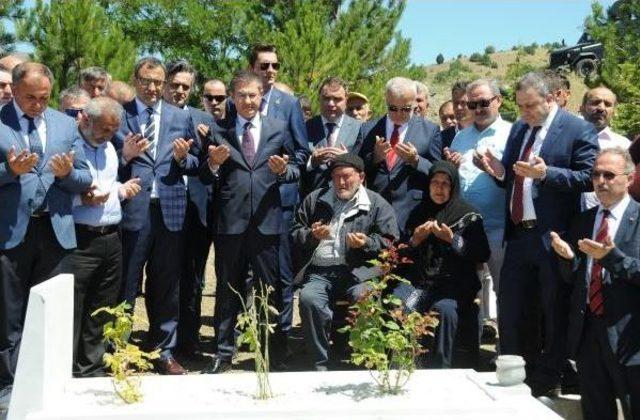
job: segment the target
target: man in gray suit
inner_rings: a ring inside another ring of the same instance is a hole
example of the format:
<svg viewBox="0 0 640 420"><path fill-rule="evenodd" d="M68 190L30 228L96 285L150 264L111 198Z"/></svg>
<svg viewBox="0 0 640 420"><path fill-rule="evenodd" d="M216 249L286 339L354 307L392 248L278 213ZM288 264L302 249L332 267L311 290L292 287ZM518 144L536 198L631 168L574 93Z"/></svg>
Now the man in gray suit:
<svg viewBox="0 0 640 420"><path fill-rule="evenodd" d="M85 160L82 144L75 121L66 115L47 107L53 83L53 75L47 67L38 63L27 62L17 65L12 72L15 99L0 110L0 204L0 306L0 404L10 393L17 361L29 291L31 287L67 270L67 257L76 244L72 207L73 194L85 192L89 189L92 179Z"/></svg>
<svg viewBox="0 0 640 420"><path fill-rule="evenodd" d="M348 87L345 81L337 77L329 77L322 82L319 91L320 114L308 120L306 124L309 140L309 148L313 151L301 178L300 192L303 197L316 189L328 186L330 182L330 174L326 167L335 156L349 152L357 155L362 145L361 122L345 114L348 93Z"/></svg>

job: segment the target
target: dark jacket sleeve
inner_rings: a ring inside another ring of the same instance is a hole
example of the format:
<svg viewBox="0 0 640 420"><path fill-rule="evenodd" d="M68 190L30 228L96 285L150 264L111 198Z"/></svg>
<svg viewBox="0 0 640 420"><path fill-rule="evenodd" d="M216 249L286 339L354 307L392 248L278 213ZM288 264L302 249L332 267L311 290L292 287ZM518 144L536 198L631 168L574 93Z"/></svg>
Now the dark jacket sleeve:
<svg viewBox="0 0 640 420"><path fill-rule="evenodd" d="M636 286L640 286L640 259L627 255L621 250L619 248L615 247L603 258L599 261L603 268L610 272L614 281L626 281Z"/></svg>
<svg viewBox="0 0 640 420"><path fill-rule="evenodd" d="M490 256L490 249L483 224L482 219L479 219L469 224L460 234L455 233L451 247L453 252L460 257L471 262L478 263L486 262Z"/></svg>
<svg viewBox="0 0 640 420"><path fill-rule="evenodd" d="M316 192L307 196L302 203L296 212L290 232L293 244L293 249L304 255L308 254L309 256L318 245L320 241L314 237L311 231L313 212L318 195ZM300 256L304 259L304 256Z"/></svg>
<svg viewBox="0 0 640 420"><path fill-rule="evenodd" d="M375 214L373 222L367 235L368 236L367 243L362 248L356 249L347 249L346 256L348 266L357 266L366 261L377 258L380 252L384 249L388 247L399 238L399 232L394 211L390 204L377 194L372 201L372 208Z"/></svg>

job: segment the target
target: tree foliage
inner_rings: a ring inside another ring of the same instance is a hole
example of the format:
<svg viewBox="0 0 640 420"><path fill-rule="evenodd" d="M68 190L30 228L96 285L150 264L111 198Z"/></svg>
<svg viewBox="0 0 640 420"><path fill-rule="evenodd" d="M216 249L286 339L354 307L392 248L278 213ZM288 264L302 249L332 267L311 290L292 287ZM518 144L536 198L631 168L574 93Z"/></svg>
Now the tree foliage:
<svg viewBox="0 0 640 420"><path fill-rule="evenodd" d="M12 21L24 17L23 0L0 0L0 20L5 21L7 20ZM0 53L4 53L13 52L15 49L16 38L14 34L6 30L5 25L0 25Z"/></svg>
<svg viewBox="0 0 640 420"><path fill-rule="evenodd" d="M436 63L439 64L443 64L445 60L444 55L443 57L442 53L439 53L436 58Z"/></svg>
<svg viewBox="0 0 640 420"><path fill-rule="evenodd" d="M308 95L315 107L318 87L323 78L335 75L340 76L350 83L352 89L365 93L371 100L374 109L381 109L384 84L388 78L398 75L422 79L423 71L409 62L410 43L395 30L404 9L404 0L377 1L373 0L323 0L315 1L297 0L279 1L273 0L236 2L232 1L214 2L203 0L186 0L179 2L164 0L103 0L108 16L123 27L127 36L134 40L142 53L157 53L167 59L184 58L193 63L201 75L229 80L234 71L247 65L246 56L251 46L256 43L272 43L277 46L282 64L278 80L290 85L296 93Z"/></svg>
<svg viewBox="0 0 640 420"><path fill-rule="evenodd" d="M613 127L626 135L631 136L640 133L640 26L638 22L640 15L640 0L630 0L628 1L619 1L613 4L607 14L599 3L593 3L592 12L586 23L587 30L595 40L602 42L604 49L604 56L600 64L597 77L593 80L585 80L590 86L604 84L613 90L618 97L619 104L617 108L617 114L612 123Z"/></svg>
<svg viewBox="0 0 640 420"><path fill-rule="evenodd" d="M135 44L125 37L117 24L110 22L103 9L91 0L81 0L71 1L53 0L49 2L38 0L34 8L29 10L25 18L17 21L17 34L20 39L30 42L35 48L35 60L47 64L55 76L52 99L56 100L60 90L79 82L79 71L83 68L91 66L101 66L111 73L114 79L124 79L130 76L135 57Z"/></svg>

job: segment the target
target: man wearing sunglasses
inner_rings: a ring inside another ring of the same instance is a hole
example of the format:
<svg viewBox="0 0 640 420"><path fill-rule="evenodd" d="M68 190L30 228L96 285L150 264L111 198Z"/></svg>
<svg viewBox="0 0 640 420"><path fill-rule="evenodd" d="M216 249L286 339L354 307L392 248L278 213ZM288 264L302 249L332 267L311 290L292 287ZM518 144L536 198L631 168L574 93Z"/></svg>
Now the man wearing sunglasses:
<svg viewBox="0 0 640 420"><path fill-rule="evenodd" d="M274 86L280 69L276 46L260 44L253 47L249 57L249 65L252 71L262 79L263 86L262 99L260 103L259 111L262 116L266 116L284 121L295 146L296 159L304 162L308 161L309 153L307 132L300 102L293 96L282 91ZM284 309L281 315L282 328L288 334L291 328L293 313L293 297L292 284L293 278L290 246L290 237L288 233L293 221L295 207L299 201L298 184L293 183L280 184L282 212L283 222L285 226L284 233L280 238L279 251L280 266L284 305Z"/></svg>
<svg viewBox="0 0 640 420"><path fill-rule="evenodd" d="M72 117L78 122L80 122L82 112L91 99L86 91L77 86L73 86L64 90L60 94L60 111Z"/></svg>
<svg viewBox="0 0 640 420"><path fill-rule="evenodd" d="M211 232L207 227L207 220L208 208L211 197L211 187L205 186L200 180L198 176L184 176L187 187L187 206L183 231L186 238L184 249L185 254L180 285L180 315L178 323L176 352L182 356L189 358L193 358L199 350L200 311L205 268L212 240ZM193 66L183 60L167 63L167 81L164 86L163 93L163 98L165 102L187 111L191 118L193 132L199 132L198 127L203 125L209 127L213 122L212 116L208 113L188 105L188 101L196 79L196 72ZM201 144L203 139L200 135L197 141Z"/></svg>
<svg viewBox="0 0 640 420"><path fill-rule="evenodd" d="M405 231L405 225L411 212L422 200L428 172L433 161L439 160L440 156L433 156L430 147L432 142L440 143L440 128L423 117L414 115L417 91L415 81L402 77L394 77L386 83L385 96L387 107L387 114L376 121L370 121L363 126L364 139L361 154L365 161L368 187L379 193L391 204L395 211L400 233L408 238L412 233Z"/></svg>
<svg viewBox="0 0 640 420"><path fill-rule="evenodd" d="M209 79L204 83L202 91L202 102L204 109L212 115L215 121L218 121L224 119L226 115L227 101L227 90L224 82L218 79Z"/></svg>
<svg viewBox="0 0 640 420"><path fill-rule="evenodd" d="M466 89L468 101L467 106L473 117L473 123L457 133L450 146L444 148L444 158L458 166L463 198L477 209L483 215L483 222L491 250L491 257L483 269L481 299L481 315L487 327L492 329L495 334L495 321L497 317L496 298L494 291L498 288L500 271L504 255L503 244L505 211L504 207L495 203L504 203L505 191L497 185L492 177L474 164L474 156L477 151L491 150L496 157L502 157L512 124L503 120L499 112L502 100L498 83L495 79L479 79L469 84Z"/></svg>
<svg viewBox="0 0 640 420"><path fill-rule="evenodd" d="M528 72L515 84L516 100L522 117L512 127L502 159L495 156L492 150L478 151L476 158L479 165L505 187L505 254L498 291L500 346L501 353L523 355L527 364L527 382L534 396L556 395L562 367L566 361L566 349L568 290L560 278L550 246L549 231L565 232L579 209L581 193L592 189L591 172L598 148L597 134L593 125L559 108L542 75ZM525 354L522 343L536 343L535 332L525 324L529 315L535 312L536 295L540 296L544 335L544 347Z"/></svg>
<svg viewBox="0 0 640 420"><path fill-rule="evenodd" d="M640 321L640 206L627 192L633 178L634 164L627 150L618 146L602 150L596 159L591 176L599 205L574 217L568 236L551 232L551 245L557 254L563 277L573 285L569 330L568 347L577 362L583 419L614 420L618 418L617 397L620 402L625 418L640 418L640 331L637 327Z"/></svg>

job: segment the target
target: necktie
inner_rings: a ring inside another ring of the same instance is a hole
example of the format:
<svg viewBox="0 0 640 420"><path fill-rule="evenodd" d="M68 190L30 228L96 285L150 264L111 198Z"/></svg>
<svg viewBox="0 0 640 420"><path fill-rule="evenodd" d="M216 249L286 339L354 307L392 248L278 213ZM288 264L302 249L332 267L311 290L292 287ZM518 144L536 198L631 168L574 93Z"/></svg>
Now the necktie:
<svg viewBox="0 0 640 420"><path fill-rule="evenodd" d="M154 110L152 107L146 108L147 116L146 124L143 136L148 140L149 144L149 149L151 155L155 157L155 140L156 126L155 122L153 118Z"/></svg>
<svg viewBox="0 0 640 420"><path fill-rule="evenodd" d="M387 167L389 171L394 167L397 157L394 147L399 143L399 131L400 125L394 124L394 126L391 137L390 142L391 150L387 154L386 163L387 161Z"/></svg>
<svg viewBox="0 0 640 420"><path fill-rule="evenodd" d="M246 160L250 167L253 167L255 156L255 142L250 130L252 126L252 122L248 122L244 125L244 129L242 137L242 144L241 146L243 154Z"/></svg>
<svg viewBox="0 0 640 420"><path fill-rule="evenodd" d="M335 140L333 137L334 132L336 127L336 123L328 122L325 124L327 132L326 138L328 147L333 147L335 144Z"/></svg>
<svg viewBox="0 0 640 420"><path fill-rule="evenodd" d="M603 315L602 275L602 267L595 259L592 264L589 288L589 307L592 313L596 315ZM608 235L608 218L610 214L609 210L604 209L603 212L602 222L596 234L596 241L603 244Z"/></svg>
<svg viewBox="0 0 640 420"><path fill-rule="evenodd" d="M523 219L523 209L524 205L523 200L523 189L524 177L517 175L516 174L514 182L511 210L511 216L512 222L516 225L520 223ZM532 147L535 141L535 137L541 126L534 126L528 140L522 153L519 160L522 161L528 161L531 153Z"/></svg>
<svg viewBox="0 0 640 420"><path fill-rule="evenodd" d="M29 148L32 153L36 153L39 157L40 163L42 163L42 159L44 152L42 143L37 129L35 125L34 118L24 115L24 117L28 122L28 128Z"/></svg>
<svg viewBox="0 0 640 420"><path fill-rule="evenodd" d="M264 111L266 107L267 103L267 100L263 97L261 100L260 106L259 109L260 114L264 115Z"/></svg>

